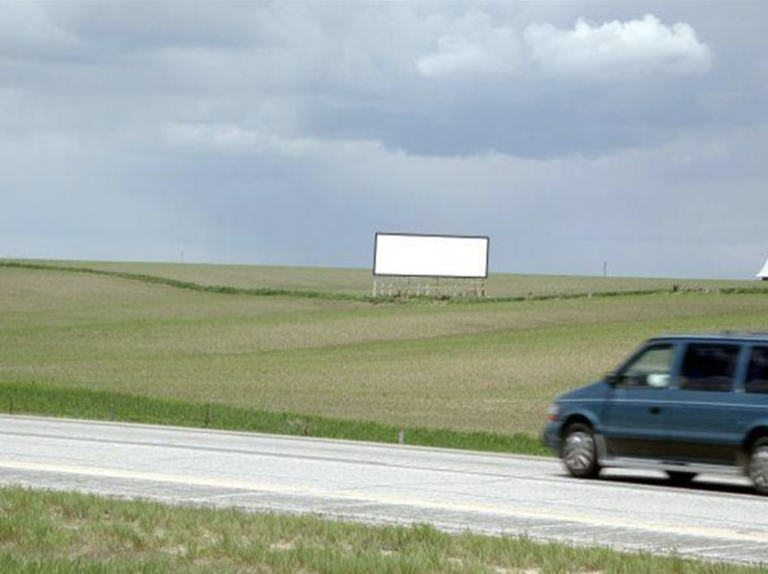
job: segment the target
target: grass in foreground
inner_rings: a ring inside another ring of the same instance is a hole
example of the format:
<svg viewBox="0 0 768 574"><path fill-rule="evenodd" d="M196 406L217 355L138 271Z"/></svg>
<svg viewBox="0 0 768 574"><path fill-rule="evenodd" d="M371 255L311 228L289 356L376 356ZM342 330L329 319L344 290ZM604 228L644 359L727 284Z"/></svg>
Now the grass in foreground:
<svg viewBox="0 0 768 574"><path fill-rule="evenodd" d="M464 432L453 430L395 426L373 421L345 420L306 414L281 413L241 408L218 404L199 404L86 389L67 389L35 384L1 384L0 389L0 413L37 415L217 429L386 443L398 443L402 437L404 443L410 445L535 455L549 455L549 451L543 447L538 439L523 433L511 435L483 432Z"/></svg>
<svg viewBox="0 0 768 574"><path fill-rule="evenodd" d="M599 548L579 548L558 544L540 544L524 538L478 536L468 533L452 536L425 525L375 527L324 520L313 516L283 516L271 514L252 514L232 509L220 510L186 507L170 507L153 502L111 500L88 495L30 491L18 488L0 488L0 572L7 574L113 574L227 573L379 574L484 573L495 574L683 574L751 574L766 571L762 568L698 562L677 557L660 557L647 554L627 554Z"/></svg>

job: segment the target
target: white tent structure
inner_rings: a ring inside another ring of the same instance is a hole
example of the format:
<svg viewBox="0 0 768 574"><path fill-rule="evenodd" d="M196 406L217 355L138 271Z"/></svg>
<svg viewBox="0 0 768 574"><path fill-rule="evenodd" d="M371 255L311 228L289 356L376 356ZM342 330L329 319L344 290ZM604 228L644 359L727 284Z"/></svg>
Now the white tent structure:
<svg viewBox="0 0 768 574"><path fill-rule="evenodd" d="M757 275L757 277L763 280L768 281L768 260L766 260L766 262L762 269Z"/></svg>

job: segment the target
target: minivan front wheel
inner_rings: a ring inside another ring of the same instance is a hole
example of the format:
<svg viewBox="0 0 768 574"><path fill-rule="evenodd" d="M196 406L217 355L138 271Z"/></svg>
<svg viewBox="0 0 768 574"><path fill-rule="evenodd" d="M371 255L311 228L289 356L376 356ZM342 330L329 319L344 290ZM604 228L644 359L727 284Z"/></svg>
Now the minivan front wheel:
<svg viewBox="0 0 768 574"><path fill-rule="evenodd" d="M599 474L600 470L598 458L597 444L592 427L582 423L573 423L565 430L562 452L562 459L567 470L570 475L577 478L594 478Z"/></svg>
<svg viewBox="0 0 768 574"><path fill-rule="evenodd" d="M768 438L762 438L755 443L751 451L749 463L749 475L757 491L761 494L768 495Z"/></svg>

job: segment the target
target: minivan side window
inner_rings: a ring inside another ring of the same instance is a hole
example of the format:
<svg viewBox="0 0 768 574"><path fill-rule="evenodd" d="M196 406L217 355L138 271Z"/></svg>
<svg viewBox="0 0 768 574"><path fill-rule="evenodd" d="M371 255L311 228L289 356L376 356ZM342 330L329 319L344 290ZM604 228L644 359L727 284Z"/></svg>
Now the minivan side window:
<svg viewBox="0 0 768 574"><path fill-rule="evenodd" d="M624 368L619 374L617 386L623 388L665 388L669 386L673 355L673 347L669 344L662 344L649 347Z"/></svg>
<svg viewBox="0 0 768 574"><path fill-rule="evenodd" d="M768 393L768 347L755 347L752 352L745 382L745 391L749 393Z"/></svg>
<svg viewBox="0 0 768 574"><path fill-rule="evenodd" d="M680 390L687 390L719 392L727 392L731 390L736 369L739 350L739 346L721 344L703 343L701 344L691 344L687 347L680 374Z"/></svg>

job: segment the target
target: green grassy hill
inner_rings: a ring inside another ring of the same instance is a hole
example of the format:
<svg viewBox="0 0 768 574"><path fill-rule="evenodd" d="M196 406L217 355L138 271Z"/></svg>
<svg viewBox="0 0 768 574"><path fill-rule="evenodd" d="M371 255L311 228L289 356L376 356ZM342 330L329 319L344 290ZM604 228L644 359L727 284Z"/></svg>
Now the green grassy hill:
<svg viewBox="0 0 768 574"><path fill-rule="evenodd" d="M768 290L759 282L685 282L666 280L505 276L490 276L486 301L470 302L370 300L371 271L237 266L0 261L0 382L3 389L87 390L256 412L289 413L412 428L537 436L545 408L554 395L603 375L645 338L661 332L737 330L768 330ZM24 410L21 400L0 396L0 411Z"/></svg>
<svg viewBox="0 0 768 574"><path fill-rule="evenodd" d="M86 269L98 272L160 278L204 287L221 286L237 289L286 291L364 297L372 294L373 278L371 269L347 269L230 265L66 261L0 261L0 264L61 268L74 270ZM739 289L751 290L761 288L761 283L754 281L654 279L610 277L589 277L546 275L491 274L487 280L486 295L495 299L538 298L595 294L662 291L715 291Z"/></svg>

